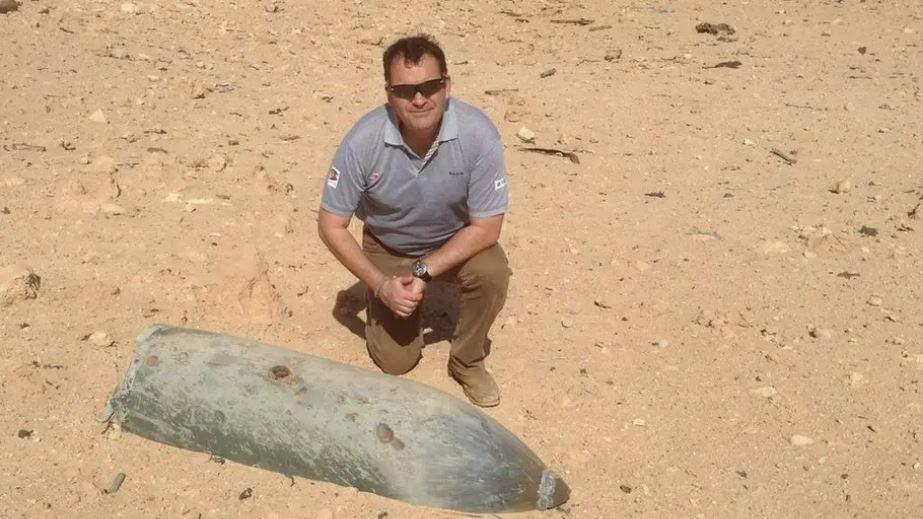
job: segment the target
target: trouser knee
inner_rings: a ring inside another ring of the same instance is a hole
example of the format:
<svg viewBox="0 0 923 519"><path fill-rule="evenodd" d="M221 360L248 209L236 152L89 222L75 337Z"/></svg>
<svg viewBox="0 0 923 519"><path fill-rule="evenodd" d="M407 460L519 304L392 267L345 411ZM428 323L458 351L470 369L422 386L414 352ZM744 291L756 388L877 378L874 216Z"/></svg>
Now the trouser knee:
<svg viewBox="0 0 923 519"><path fill-rule="evenodd" d="M510 272L507 259L499 244L479 254L467 262L461 269L460 275L462 288L470 289L477 289L505 295L509 284Z"/></svg>
<svg viewBox="0 0 923 519"><path fill-rule="evenodd" d="M392 375L402 375L412 370L418 363L421 357L420 351L390 351L383 356L380 352L376 352L370 344L369 349L370 356L376 365L380 368L382 372Z"/></svg>

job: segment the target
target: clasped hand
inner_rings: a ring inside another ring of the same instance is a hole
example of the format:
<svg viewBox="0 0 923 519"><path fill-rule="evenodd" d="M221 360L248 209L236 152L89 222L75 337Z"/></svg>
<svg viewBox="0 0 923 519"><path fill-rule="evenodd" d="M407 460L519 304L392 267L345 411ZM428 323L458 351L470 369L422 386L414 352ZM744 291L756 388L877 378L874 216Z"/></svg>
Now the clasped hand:
<svg viewBox="0 0 923 519"><path fill-rule="evenodd" d="M407 318L414 312L422 301L426 286L426 282L409 274L405 274L387 279L383 284L379 293L379 299L400 318Z"/></svg>

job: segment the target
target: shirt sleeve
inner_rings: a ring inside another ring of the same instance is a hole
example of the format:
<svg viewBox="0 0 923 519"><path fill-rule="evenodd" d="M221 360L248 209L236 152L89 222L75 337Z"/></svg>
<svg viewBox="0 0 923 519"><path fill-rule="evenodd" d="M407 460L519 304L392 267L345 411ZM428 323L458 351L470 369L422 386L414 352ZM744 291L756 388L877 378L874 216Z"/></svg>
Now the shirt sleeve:
<svg viewBox="0 0 923 519"><path fill-rule="evenodd" d="M322 209L341 216L352 216L358 207L361 196L365 188L363 179L364 177L360 160L349 143L344 140L337 149L330 168L325 176L324 181L322 200Z"/></svg>
<svg viewBox="0 0 923 519"><path fill-rule="evenodd" d="M508 204L507 181L507 173L503 153L503 147L499 140L492 146L479 156L473 167L469 178L468 195L467 201L469 217L482 218L506 213Z"/></svg>

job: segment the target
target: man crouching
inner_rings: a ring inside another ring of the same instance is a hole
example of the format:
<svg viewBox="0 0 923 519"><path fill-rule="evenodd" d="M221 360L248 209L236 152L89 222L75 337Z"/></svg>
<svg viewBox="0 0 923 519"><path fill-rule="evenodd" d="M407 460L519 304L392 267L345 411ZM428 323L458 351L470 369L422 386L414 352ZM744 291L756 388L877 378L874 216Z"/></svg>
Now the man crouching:
<svg viewBox="0 0 923 519"><path fill-rule="evenodd" d="M484 408L499 405L499 388L485 368L489 330L505 301L510 272L506 255L497 242L508 203L507 176L500 133L484 113L472 106L450 98L451 84L443 51L430 36L420 35L397 40L384 51L383 62L387 103L366 114L349 131L338 148L325 182L318 224L319 235L336 258L368 287L368 317L365 330L369 356L384 372L397 375L411 371L422 356L421 305L428 282L436 277L461 286L461 304L457 326L452 338L448 372L460 385L471 402ZM364 222L361 246L350 234L347 227L354 214Z"/></svg>

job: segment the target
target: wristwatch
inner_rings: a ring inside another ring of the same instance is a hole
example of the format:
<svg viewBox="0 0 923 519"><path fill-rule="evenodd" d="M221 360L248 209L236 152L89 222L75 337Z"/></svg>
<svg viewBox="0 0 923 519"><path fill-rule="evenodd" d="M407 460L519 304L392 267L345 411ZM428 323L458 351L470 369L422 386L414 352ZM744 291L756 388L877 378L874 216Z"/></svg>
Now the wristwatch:
<svg viewBox="0 0 923 519"><path fill-rule="evenodd" d="M429 282L432 280L432 276L429 274L427 265L421 260L419 259L412 264L411 268L411 272L413 276L420 279L425 282Z"/></svg>

